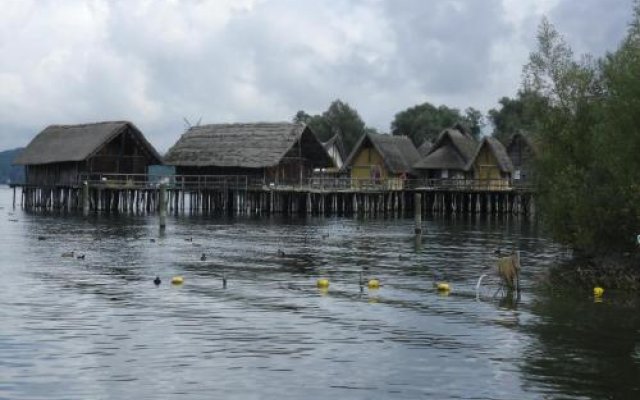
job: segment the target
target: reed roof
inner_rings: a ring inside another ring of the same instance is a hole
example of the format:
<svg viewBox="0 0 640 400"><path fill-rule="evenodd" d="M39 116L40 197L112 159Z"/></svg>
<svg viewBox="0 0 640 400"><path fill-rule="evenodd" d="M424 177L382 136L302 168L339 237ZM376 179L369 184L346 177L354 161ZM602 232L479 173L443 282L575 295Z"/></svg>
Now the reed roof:
<svg viewBox="0 0 640 400"><path fill-rule="evenodd" d="M289 154L295 152L294 146L299 143L301 153L316 162L317 166L329 166L333 164L327 152L310 128L304 125L286 122L280 122L272 123L263 122L253 123L212 124L192 127L170 148L165 157L165 164L176 166L182 166L203 167L207 166L226 167L261 168L276 166Z"/></svg>
<svg viewBox="0 0 640 400"><path fill-rule="evenodd" d="M471 169L477 158L484 147L488 148L497 160L497 164L502 172L512 172L514 168L511 160L504 145L500 141L493 137L484 137L482 141L478 147L473 158L469 162L466 169L468 170Z"/></svg>
<svg viewBox="0 0 640 400"><path fill-rule="evenodd" d="M445 169L468 170L467 165L474 156L478 145L477 141L467 134L457 129L451 128L443 130L427 154L413 166L416 169Z"/></svg>
<svg viewBox="0 0 640 400"><path fill-rule="evenodd" d="M162 164L162 158L133 123L126 121L108 121L74 125L51 125L41 131L15 159L13 164L20 165L33 165L83 161L94 155L113 139L121 133L128 129L132 132L137 140L158 164Z"/></svg>
<svg viewBox="0 0 640 400"><path fill-rule="evenodd" d="M411 140L405 136L397 136L386 134L365 133L360 139L351 153L345 165L350 165L353 159L367 141L369 141L382 157L385 165L390 172L395 174L408 173L413 173L412 165L420 159L420 155Z"/></svg>

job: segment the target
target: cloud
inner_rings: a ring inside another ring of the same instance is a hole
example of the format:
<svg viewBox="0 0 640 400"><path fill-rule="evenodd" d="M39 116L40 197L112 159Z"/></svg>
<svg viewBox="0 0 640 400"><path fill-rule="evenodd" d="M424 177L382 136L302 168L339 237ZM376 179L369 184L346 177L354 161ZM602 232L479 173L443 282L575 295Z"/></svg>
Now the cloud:
<svg viewBox="0 0 640 400"><path fill-rule="evenodd" d="M4 4L0 24L0 135L2 149L25 144L41 129L50 123L76 123L99 120L124 119L133 120L159 149L166 150L184 129L183 117L205 123L237 121L289 120L298 109L319 114L336 98L342 98L358 110L367 123L386 131L395 113L422 101L462 108L472 106L487 111L502 95L513 95L518 87L521 69L535 43L535 31L542 14L547 14L578 52L590 51L599 54L616 46L624 34L624 22L631 14L632 0L609 2L587 0L577 3L570 0L342 0L303 2L295 0L157 1L123 1L91 0L79 1L28 0Z"/></svg>

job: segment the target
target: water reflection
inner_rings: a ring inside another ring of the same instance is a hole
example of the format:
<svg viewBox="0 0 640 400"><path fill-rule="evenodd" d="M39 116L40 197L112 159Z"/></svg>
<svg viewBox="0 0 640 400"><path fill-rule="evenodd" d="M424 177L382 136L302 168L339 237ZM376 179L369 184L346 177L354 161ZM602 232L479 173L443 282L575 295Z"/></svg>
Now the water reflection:
<svg viewBox="0 0 640 400"><path fill-rule="evenodd" d="M170 215L165 233L159 232L156 217L139 214L88 215L28 213L6 209L11 192L0 190L0 277L0 378L0 398L22 399L147 398L358 398L377 399L400 398L520 399L557 398L632 398L638 387L638 323L631 305L607 302L596 304L589 298L574 300L532 291L535 277L561 254L561 250L543 237L535 224L513 218L428 217L420 237L413 234L413 220L396 218L369 220L334 218L230 218L189 215ZM479 275L490 272L496 261L495 249L516 247L522 252L523 297L494 295L497 280L487 279L477 301L475 286ZM433 286L443 276L452 286L452 292L438 293ZM59 257L69 250L85 254L85 259ZM316 279L329 278L329 289L317 289ZM178 274L186 279L180 287L168 283ZM383 285L371 290L366 283L373 276ZM152 282L156 275L163 279L158 287Z"/></svg>

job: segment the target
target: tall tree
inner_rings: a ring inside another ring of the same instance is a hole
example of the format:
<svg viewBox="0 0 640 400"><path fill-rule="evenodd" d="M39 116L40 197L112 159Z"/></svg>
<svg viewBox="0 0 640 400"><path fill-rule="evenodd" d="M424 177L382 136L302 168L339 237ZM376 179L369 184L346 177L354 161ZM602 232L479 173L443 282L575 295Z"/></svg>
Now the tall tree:
<svg viewBox="0 0 640 400"><path fill-rule="evenodd" d="M640 117L637 112L640 93L640 9L636 6L634 20L624 44L616 51L603 59L594 61L589 57L576 61L570 48L551 24L545 19L539 27L538 50L531 54L529 63L525 67L524 88L544 97L549 106L544 114L539 115L542 128L539 133L542 149L538 167L540 210L549 229L557 240L571 245L584 254L619 253L636 249L635 238L640 231L640 161L637 156L640 151Z"/></svg>
<svg viewBox="0 0 640 400"><path fill-rule="evenodd" d="M391 127L392 134L397 135L405 135L409 137L417 147L419 146L426 140L434 141L441 131L454 125L459 124L465 127L467 131L477 137L481 134L481 130L483 125L483 116L479 111L469 107L463 116L458 109L452 108L443 105L436 107L428 102L411 107L396 114L392 122Z"/></svg>
<svg viewBox="0 0 640 400"><path fill-rule="evenodd" d="M358 112L347 103L339 99L335 99L330 105L327 110L320 115L311 116L303 111L298 111L293 119L296 122L302 122L308 124L321 141L326 141L338 133L341 137L347 152L350 152L354 146L367 129L364 122L359 115Z"/></svg>
<svg viewBox="0 0 640 400"><path fill-rule="evenodd" d="M545 98L530 90L519 90L515 98L504 97L499 100L500 108L488 110L488 118L493 127L492 135L504 143L506 143L511 135L515 133L521 133L533 135L540 129L538 116L544 113L547 103Z"/></svg>

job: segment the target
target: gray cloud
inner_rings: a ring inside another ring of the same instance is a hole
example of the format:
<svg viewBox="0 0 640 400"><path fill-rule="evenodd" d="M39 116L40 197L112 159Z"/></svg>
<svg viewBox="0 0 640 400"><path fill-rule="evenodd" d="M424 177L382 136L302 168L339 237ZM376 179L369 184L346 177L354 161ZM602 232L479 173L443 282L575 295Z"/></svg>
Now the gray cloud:
<svg viewBox="0 0 640 400"><path fill-rule="evenodd" d="M204 122L275 120L290 119L299 108L315 114L324 110L334 98L341 98L356 108L368 124L386 131L395 113L423 101L463 108L471 105L484 111L494 106L499 96L515 94L528 53L535 45L535 29L544 12L579 52L589 51L598 54L615 47L624 34L634 0L605 1L538 0L343 0L304 2L293 0L162 1L148 2L93 0L66 1L26 1L5 3L0 21L0 149L26 144L38 130L51 123L75 123L98 120L127 119L134 121L162 151L168 148L183 130L183 117Z"/></svg>

